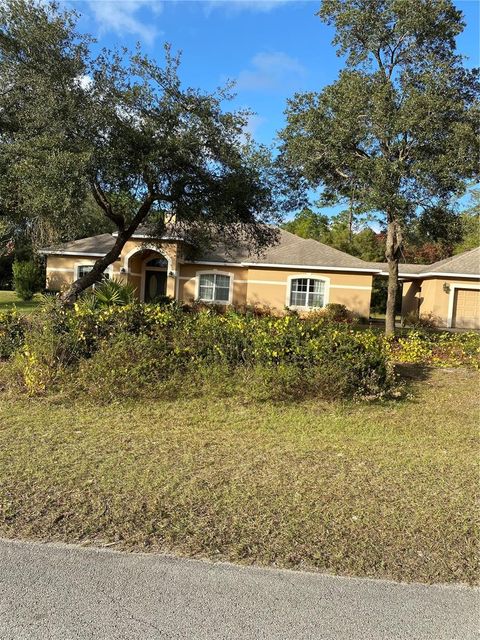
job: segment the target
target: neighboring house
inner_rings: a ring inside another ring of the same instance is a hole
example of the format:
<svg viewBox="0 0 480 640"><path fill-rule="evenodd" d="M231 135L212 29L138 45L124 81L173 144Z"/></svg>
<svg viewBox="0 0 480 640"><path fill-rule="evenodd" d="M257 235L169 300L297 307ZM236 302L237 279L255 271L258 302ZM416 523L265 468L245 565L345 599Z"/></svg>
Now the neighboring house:
<svg viewBox="0 0 480 640"><path fill-rule="evenodd" d="M219 304L263 306L281 313L286 307L301 310L320 308L329 303L342 303L361 317L369 317L373 275L386 275L386 265L366 262L311 239L303 239L281 229L278 244L266 249L260 257L239 250L231 252L219 249L193 257L190 244L170 230L155 243L151 237L139 230L126 244L119 259L107 271L107 275L132 283L140 300L147 302L166 295L182 302L202 301ZM453 326L480 327L480 312L478 306L480 286L479 249L476 254L469 252L448 260L458 262L453 274L436 268L450 261L426 267L422 265L401 265L400 271L404 284L404 311L419 311L423 316L431 313L439 319L439 324ZM43 250L47 257L47 289L55 291L63 289L91 268L97 258L103 256L113 245L115 238L108 233ZM469 265L465 272L461 259L465 255ZM444 293L448 285L450 294Z"/></svg>
<svg viewBox="0 0 480 640"><path fill-rule="evenodd" d="M403 286L402 315L406 316L410 311L424 318L430 317L437 326L463 328L480 329L480 247L429 265L400 265L400 275L404 282Z"/></svg>

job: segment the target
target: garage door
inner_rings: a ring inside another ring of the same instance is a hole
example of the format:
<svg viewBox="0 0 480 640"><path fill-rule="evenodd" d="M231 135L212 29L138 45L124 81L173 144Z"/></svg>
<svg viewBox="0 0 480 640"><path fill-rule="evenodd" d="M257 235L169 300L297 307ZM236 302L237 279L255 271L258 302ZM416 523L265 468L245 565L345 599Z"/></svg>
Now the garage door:
<svg viewBox="0 0 480 640"><path fill-rule="evenodd" d="M480 290L464 289L457 289L455 292L455 298L453 320L453 326L460 328L469 328L480 329Z"/></svg>

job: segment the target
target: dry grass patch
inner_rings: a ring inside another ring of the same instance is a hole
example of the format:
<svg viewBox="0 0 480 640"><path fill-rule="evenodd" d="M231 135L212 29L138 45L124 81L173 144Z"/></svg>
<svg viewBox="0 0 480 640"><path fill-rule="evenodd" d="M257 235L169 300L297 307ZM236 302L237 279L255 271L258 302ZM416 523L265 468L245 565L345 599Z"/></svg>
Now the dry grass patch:
<svg viewBox="0 0 480 640"><path fill-rule="evenodd" d="M122 549L162 551L236 561L310 568L340 573L432 582L475 581L478 536L475 500L478 492L479 410L479 374L458 370L432 372L427 380L415 382L412 400L371 405L304 402L297 405L243 404L230 398L223 402L208 400L137 402L99 407L85 405L65 406L52 400L0 399L0 536L101 544L114 542Z"/></svg>

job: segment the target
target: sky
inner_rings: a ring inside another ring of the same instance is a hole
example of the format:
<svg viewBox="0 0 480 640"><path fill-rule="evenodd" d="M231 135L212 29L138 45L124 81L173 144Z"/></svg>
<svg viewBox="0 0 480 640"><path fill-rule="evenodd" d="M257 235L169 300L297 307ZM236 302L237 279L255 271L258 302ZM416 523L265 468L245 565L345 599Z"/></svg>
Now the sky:
<svg viewBox="0 0 480 640"><path fill-rule="evenodd" d="M131 48L139 41L145 53L161 62L164 42L169 42L175 51L182 50L181 78L186 85L210 91L228 80L236 81L236 95L231 107L248 107L256 113L250 120L249 129L257 141L269 145L274 144L276 134L284 125L284 113L287 99L297 91L319 90L336 79L343 64L332 45L333 29L323 24L316 15L321 2L314 0L67 0L81 15L79 28L97 38L99 47L125 46ZM463 13L467 27L457 40L458 51L466 57L466 66L480 66L480 0L458 0L454 2Z"/></svg>

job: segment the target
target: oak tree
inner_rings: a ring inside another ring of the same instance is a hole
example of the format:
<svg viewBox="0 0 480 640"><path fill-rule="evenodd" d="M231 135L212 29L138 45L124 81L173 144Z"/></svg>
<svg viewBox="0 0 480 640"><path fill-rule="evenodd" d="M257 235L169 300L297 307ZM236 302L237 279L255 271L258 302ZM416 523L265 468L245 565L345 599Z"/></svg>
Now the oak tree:
<svg viewBox="0 0 480 640"><path fill-rule="evenodd" d="M452 198L465 190L466 181L478 177L479 130L478 71L466 68L456 50L455 39L464 28L461 12L448 0L323 0L319 14L322 20L335 28L334 42L340 55L345 57L345 66L336 81L321 91L297 94L287 103L287 124L282 132L281 161L296 181L299 173L310 187L322 187L324 199L334 202L355 200L357 211L377 214L386 230L386 257L389 271L386 333L394 332L395 306L399 263L405 230L413 219L449 207Z"/></svg>
<svg viewBox="0 0 480 640"><path fill-rule="evenodd" d="M82 291L100 279L105 269L119 257L123 247L140 225L147 225L156 237L160 237L171 219L195 240L225 241L228 246L242 241L254 251L276 240L276 231L266 223L274 217L274 177L268 152L255 146L245 133L249 112L224 110L224 102L230 98L230 86L209 93L183 86L179 76L180 59L167 45L162 65L142 54L139 46L135 52L105 50L92 58L90 37L77 33L77 13L60 9L56 3L38 3L33 0L7 0L0 4L0 210L6 217L21 215L70 229L73 236L88 197L93 198L100 212L116 231L115 244L104 257L98 259L90 272L76 281L64 295L64 301L71 304Z"/></svg>

